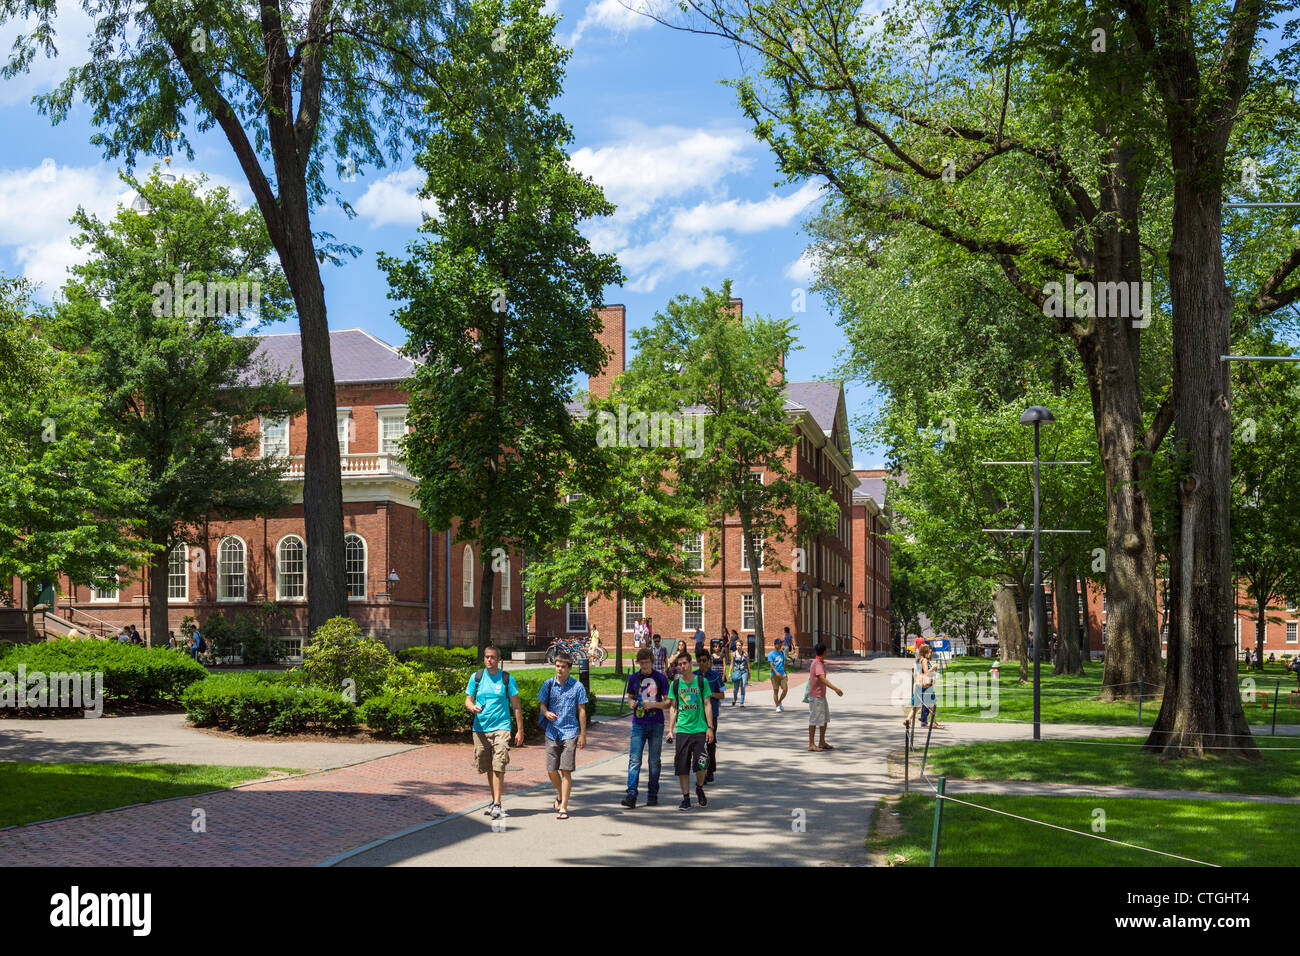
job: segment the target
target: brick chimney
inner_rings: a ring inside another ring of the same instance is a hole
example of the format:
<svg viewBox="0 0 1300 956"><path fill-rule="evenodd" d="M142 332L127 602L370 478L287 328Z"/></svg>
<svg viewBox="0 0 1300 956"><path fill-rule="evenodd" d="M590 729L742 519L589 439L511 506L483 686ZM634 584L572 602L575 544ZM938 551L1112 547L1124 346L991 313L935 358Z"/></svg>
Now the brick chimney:
<svg viewBox="0 0 1300 956"><path fill-rule="evenodd" d="M598 374L589 377L588 391L594 396L607 399L610 392L612 380L626 369L626 310L623 304L614 304L601 307L596 311L602 323L602 329L597 337L600 344L613 353L608 363Z"/></svg>

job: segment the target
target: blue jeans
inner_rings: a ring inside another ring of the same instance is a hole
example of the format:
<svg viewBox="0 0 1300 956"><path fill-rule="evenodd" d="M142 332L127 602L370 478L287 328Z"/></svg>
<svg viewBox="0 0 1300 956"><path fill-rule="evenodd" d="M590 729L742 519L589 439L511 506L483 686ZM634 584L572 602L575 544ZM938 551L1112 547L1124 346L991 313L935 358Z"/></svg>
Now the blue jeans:
<svg viewBox="0 0 1300 956"><path fill-rule="evenodd" d="M745 690L747 682L743 676L733 679L733 704L737 698L738 693L739 699L743 705L745 698Z"/></svg>
<svg viewBox="0 0 1300 956"><path fill-rule="evenodd" d="M661 769L661 754L664 732L664 723L648 725L633 723L631 733L628 768L627 793L633 797L637 796L643 751L648 743L649 755L649 777L648 796L656 799L658 795Z"/></svg>

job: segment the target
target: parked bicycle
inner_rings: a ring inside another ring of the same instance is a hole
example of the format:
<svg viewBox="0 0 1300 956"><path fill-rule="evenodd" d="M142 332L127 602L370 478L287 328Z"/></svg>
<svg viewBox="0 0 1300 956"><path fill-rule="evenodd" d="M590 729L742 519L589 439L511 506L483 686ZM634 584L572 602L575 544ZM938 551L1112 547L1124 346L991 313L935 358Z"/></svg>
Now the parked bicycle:
<svg viewBox="0 0 1300 956"><path fill-rule="evenodd" d="M584 641L564 638L554 638L545 655L547 662L553 664L560 653L567 653L575 662L588 658L588 649Z"/></svg>

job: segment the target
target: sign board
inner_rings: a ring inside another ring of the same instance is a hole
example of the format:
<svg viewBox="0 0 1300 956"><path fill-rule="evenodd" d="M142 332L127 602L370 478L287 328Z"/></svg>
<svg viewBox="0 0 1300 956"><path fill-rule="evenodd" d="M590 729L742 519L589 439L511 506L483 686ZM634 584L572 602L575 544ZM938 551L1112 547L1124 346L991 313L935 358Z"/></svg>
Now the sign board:
<svg viewBox="0 0 1300 956"><path fill-rule="evenodd" d="M950 662L952 658L952 645L950 640L946 639L933 639L927 642L933 650L935 659L943 666Z"/></svg>

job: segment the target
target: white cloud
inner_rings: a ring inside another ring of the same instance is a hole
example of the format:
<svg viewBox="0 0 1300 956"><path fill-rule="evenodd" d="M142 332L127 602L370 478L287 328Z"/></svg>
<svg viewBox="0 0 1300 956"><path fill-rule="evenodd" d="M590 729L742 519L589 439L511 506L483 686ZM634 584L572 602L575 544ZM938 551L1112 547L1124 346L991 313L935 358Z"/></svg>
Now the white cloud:
<svg viewBox="0 0 1300 956"><path fill-rule="evenodd" d="M586 30L593 26L605 29L613 33L624 35L634 30L644 29L657 25L650 15L661 16L671 7L667 0L595 0L589 2L573 34L566 44L575 48Z"/></svg>
<svg viewBox="0 0 1300 956"><path fill-rule="evenodd" d="M370 229L386 225L420 226L423 211L436 216L437 204L432 200L421 200L417 194L426 181L426 173L417 166L394 172L371 184L363 195L354 203L354 207L360 216L370 221Z"/></svg>
<svg viewBox="0 0 1300 956"><path fill-rule="evenodd" d="M707 267L719 271L726 269L736 261L736 251L726 238L718 235L690 236L678 233L672 233L639 245L630 246L619 251L619 261L629 275L628 290L634 292L650 292L664 279L678 273L695 271Z"/></svg>
<svg viewBox="0 0 1300 956"><path fill-rule="evenodd" d="M94 19L83 10L80 4L59 5L57 14L52 21L55 33L54 44L60 53L54 57L47 57L39 45L27 72L0 83L0 106L28 103L33 95L48 92L66 77L69 67L87 62L90 39L94 26ZM20 35L29 35L37 22L32 19L19 19L0 26L0 61L7 62L15 39Z"/></svg>
<svg viewBox="0 0 1300 956"><path fill-rule="evenodd" d="M701 203L689 210L680 211L674 216L673 228L691 233L710 232L726 230L744 233L756 232L787 225L817 199L821 187L818 183L809 181L788 197L771 194L758 202L732 199L721 202Z"/></svg>
<svg viewBox="0 0 1300 956"><path fill-rule="evenodd" d="M806 284L814 277L816 262L810 251L806 249L799 257L788 265L784 273L786 277L798 282Z"/></svg>
<svg viewBox="0 0 1300 956"><path fill-rule="evenodd" d="M638 217L648 211L660 199L679 196L698 189L718 190L725 176L748 169L752 162L744 153L753 140L741 130L691 130L668 126L652 127L633 125L620 142L595 148L583 147L571 156L571 165L603 187L607 198L616 204L625 216Z"/></svg>

